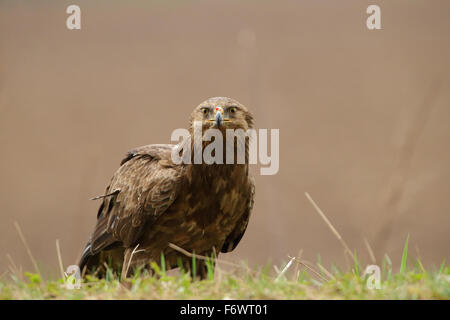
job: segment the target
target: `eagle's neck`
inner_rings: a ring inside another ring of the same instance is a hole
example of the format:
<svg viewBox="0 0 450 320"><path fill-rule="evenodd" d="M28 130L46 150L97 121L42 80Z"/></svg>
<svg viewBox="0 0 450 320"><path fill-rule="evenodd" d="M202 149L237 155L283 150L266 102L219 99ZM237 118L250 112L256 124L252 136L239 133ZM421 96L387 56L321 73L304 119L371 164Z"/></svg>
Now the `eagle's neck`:
<svg viewBox="0 0 450 320"><path fill-rule="evenodd" d="M191 163L185 165L188 179L192 184L200 183L204 185L214 185L215 182L222 180L217 178L235 179L240 181L248 176L248 138L245 142L245 164L237 164L237 157L238 147L236 142L234 145L234 159L233 164L226 164L226 139L224 139L223 148L223 164L207 164L202 160L202 164L195 164L194 160L194 143L192 138L191 141ZM208 141L202 141L202 156L204 148L211 142Z"/></svg>

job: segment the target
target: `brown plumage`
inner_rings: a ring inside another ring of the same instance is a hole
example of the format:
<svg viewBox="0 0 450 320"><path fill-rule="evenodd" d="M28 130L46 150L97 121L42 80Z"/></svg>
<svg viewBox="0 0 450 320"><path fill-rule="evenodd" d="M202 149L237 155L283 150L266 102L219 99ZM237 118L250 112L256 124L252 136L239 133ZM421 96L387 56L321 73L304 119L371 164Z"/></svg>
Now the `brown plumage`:
<svg viewBox="0 0 450 320"><path fill-rule="evenodd" d="M147 145L128 152L112 179L103 196L99 197L102 201L98 211L96 227L87 244L79 264L80 268L88 271L101 266L108 261L114 266L122 269L122 275L127 275L137 266L148 266L150 261L160 262L162 252L165 258L166 268L177 268L180 262L189 270L193 260L168 246L170 242L190 252L210 256L215 253L232 251L237 245L245 232L253 205L254 187L253 179L248 175L248 161L244 164L174 164L171 159L172 145ZM230 98L219 97L209 99L200 104L191 114L190 123L190 131L192 137L194 121L201 121L204 130L213 127L221 130L225 139L225 129L229 128L246 130L253 127L253 118L249 111L240 103ZM206 267L202 261L197 261L197 272L203 278L206 274ZM223 118L215 115L215 111L218 106L222 108ZM189 147L193 149L193 138ZM245 146L248 152L248 141Z"/></svg>

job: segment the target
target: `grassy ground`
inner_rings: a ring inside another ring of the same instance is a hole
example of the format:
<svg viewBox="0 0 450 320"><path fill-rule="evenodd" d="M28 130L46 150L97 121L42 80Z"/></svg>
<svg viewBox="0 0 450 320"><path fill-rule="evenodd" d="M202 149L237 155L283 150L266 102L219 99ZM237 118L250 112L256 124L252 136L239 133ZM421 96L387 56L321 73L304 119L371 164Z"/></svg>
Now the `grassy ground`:
<svg viewBox="0 0 450 320"><path fill-rule="evenodd" d="M294 259L274 275L269 266L255 270L250 270L243 264L226 271L219 266L213 275L212 271L206 280L193 281L187 273L180 272L172 276L153 265L154 275L150 276L146 271L136 273L134 277L121 281L109 270L103 280L88 275L79 288L68 289L68 279L44 280L36 273L15 274L3 275L0 281L0 299L450 299L450 266L443 263L438 271L430 272L425 270L419 260L415 262L414 267L407 269L405 256L399 273L393 273L389 258L385 257L380 269L381 273L380 289L369 289L367 283L370 276L362 273L359 263L355 262L350 272L342 272L333 266L330 272L319 264L313 265Z"/></svg>
<svg viewBox="0 0 450 320"><path fill-rule="evenodd" d="M171 247L192 258L192 270L196 270L198 259L205 259L208 271L206 280L193 280L190 274L182 270L166 272L163 255L159 264L153 262L150 266L151 274L145 269L135 270L133 277L120 280L120 275L115 274L106 264L106 275L100 279L93 275L87 275L77 283L75 277L64 273L58 240L56 243L61 279L43 279L19 226L16 227L35 268L35 273L22 272L10 257L10 271L0 275L0 300L11 299L443 299L450 300L450 266L444 260L437 270L426 270L419 259L412 259L408 254L409 235L405 242L398 273L394 272L391 260L387 255L377 266L370 244L368 248L372 261L372 269L368 268L359 261L356 254L352 252L319 208L311 200L321 215L342 243L347 255L353 260L353 264L346 272L333 265L329 271L319 261L315 264L303 260L299 257L289 257L289 262L281 268L269 265L251 270L245 263L237 264L218 259L216 269L212 268L211 258L194 255L172 244Z"/></svg>

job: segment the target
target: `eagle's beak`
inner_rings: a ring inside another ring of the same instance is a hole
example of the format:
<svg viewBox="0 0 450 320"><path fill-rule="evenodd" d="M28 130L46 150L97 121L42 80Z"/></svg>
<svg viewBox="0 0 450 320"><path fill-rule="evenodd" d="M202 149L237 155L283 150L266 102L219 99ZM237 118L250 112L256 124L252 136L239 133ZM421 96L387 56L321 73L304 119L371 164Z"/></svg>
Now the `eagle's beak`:
<svg viewBox="0 0 450 320"><path fill-rule="evenodd" d="M210 120L207 121L211 122L215 122L213 123L218 127L219 127L225 122L230 122L231 120L227 118L224 117L224 111L222 107L218 106L214 109L214 118Z"/></svg>
<svg viewBox="0 0 450 320"><path fill-rule="evenodd" d="M223 109L220 107L216 107L215 110L215 118L214 116L216 126L220 127L224 119L223 114Z"/></svg>

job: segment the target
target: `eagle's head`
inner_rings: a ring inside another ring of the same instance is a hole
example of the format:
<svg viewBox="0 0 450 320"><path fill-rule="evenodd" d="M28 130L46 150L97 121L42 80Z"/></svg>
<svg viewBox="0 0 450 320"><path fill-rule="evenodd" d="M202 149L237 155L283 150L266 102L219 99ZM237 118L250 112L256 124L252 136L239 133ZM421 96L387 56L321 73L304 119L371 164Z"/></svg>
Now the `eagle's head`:
<svg viewBox="0 0 450 320"><path fill-rule="evenodd" d="M240 129L245 130L253 128L253 117L246 107L237 101L227 97L214 97L206 100L195 108L191 115L190 121L191 133L195 121L200 121L202 124L202 129L206 130L211 128L215 128L224 131L227 129Z"/></svg>

